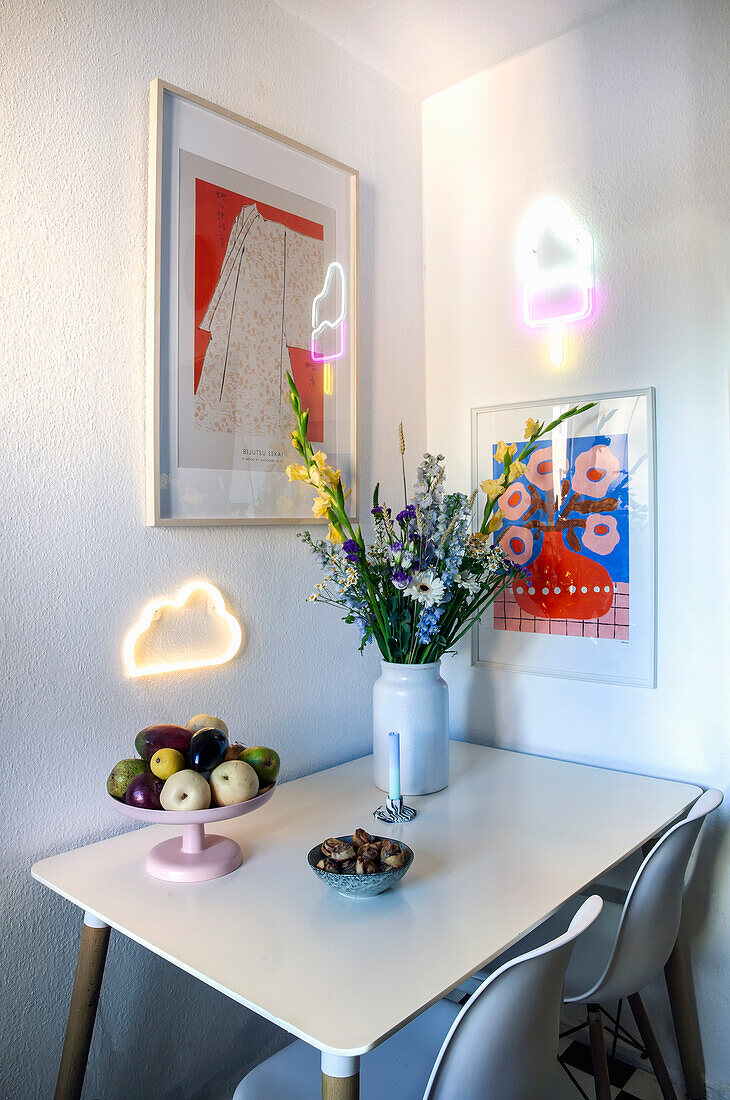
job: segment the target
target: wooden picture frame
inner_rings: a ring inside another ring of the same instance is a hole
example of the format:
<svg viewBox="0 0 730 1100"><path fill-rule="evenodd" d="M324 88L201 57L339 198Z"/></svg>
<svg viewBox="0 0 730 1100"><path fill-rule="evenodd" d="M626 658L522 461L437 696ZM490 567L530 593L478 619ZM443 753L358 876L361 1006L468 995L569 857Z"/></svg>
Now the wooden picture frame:
<svg viewBox="0 0 730 1100"><path fill-rule="evenodd" d="M149 162L146 457L148 526L176 526L327 523L311 516L311 492L299 482L290 483L283 470L299 458L291 446L286 374L291 370L310 415L310 440L324 451L352 492L347 505L352 518L357 519L358 171L239 115L157 79L151 82Z"/></svg>

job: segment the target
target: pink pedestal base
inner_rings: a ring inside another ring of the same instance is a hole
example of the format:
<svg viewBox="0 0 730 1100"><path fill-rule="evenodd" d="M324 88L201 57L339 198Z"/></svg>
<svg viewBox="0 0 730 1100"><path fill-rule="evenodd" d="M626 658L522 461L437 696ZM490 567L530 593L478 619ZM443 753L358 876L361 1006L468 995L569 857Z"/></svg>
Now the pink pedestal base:
<svg viewBox="0 0 730 1100"><path fill-rule="evenodd" d="M206 835L204 824L183 825L183 835L166 840L152 848L146 858L145 868L148 874L162 880L180 882L193 882L209 880L223 876L238 868L242 862L241 849L232 839L217 835Z"/></svg>
<svg viewBox="0 0 730 1100"><path fill-rule="evenodd" d="M161 880L177 882L199 882L223 876L238 868L242 862L242 854L237 842L219 835L205 835L205 825L240 817L263 807L273 796L276 784L272 784L260 791L257 796L244 802L226 806L213 806L206 810L176 811L153 810L129 805L118 799L108 796L118 812L127 817L150 824L177 825L182 826L182 836L170 838L151 849L146 859L146 872Z"/></svg>

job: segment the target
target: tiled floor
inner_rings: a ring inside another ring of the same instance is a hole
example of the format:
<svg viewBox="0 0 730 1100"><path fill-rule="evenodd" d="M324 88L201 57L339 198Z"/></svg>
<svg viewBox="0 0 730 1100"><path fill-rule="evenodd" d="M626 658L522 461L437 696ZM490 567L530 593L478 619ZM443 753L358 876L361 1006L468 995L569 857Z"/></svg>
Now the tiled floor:
<svg viewBox="0 0 730 1100"><path fill-rule="evenodd" d="M609 1062L612 1100L662 1100L661 1093L654 1077L649 1073L622 1062L617 1058L614 1065ZM595 1098L595 1089L590 1067L590 1051L586 1044L566 1039L561 1042L561 1050L574 1076L590 1099ZM550 1092L548 1100L580 1100L580 1093L562 1069L556 1079L555 1088Z"/></svg>

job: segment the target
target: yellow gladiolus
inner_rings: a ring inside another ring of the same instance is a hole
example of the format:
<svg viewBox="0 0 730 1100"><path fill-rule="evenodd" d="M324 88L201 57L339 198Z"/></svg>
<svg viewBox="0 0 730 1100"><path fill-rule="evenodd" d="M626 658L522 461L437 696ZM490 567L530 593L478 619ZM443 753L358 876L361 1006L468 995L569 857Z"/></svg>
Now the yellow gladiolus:
<svg viewBox="0 0 730 1100"><path fill-rule="evenodd" d="M516 444L507 445L504 441L500 441L497 446L495 454L495 458L499 462L503 464L507 455L511 458L516 454L517 448Z"/></svg>
<svg viewBox="0 0 730 1100"><path fill-rule="evenodd" d="M510 484L518 478L527 475L527 468L526 464L518 460L512 463L509 469L509 476L508 483Z"/></svg>
<svg viewBox="0 0 730 1100"><path fill-rule="evenodd" d="M310 480L308 473L305 466L298 464L290 464L286 469L286 475L290 481L300 480L307 482Z"/></svg>
<svg viewBox="0 0 730 1100"><path fill-rule="evenodd" d="M504 492L505 486L502 479L486 479L480 483L480 487L490 501L494 500Z"/></svg>
<svg viewBox="0 0 730 1100"><path fill-rule="evenodd" d="M529 440L539 432L539 423L532 418L528 418L525 423L525 428L524 439Z"/></svg>
<svg viewBox="0 0 730 1100"><path fill-rule="evenodd" d="M504 519L504 514L501 509L497 509L488 522L486 530L486 534L491 534L500 527Z"/></svg>
<svg viewBox="0 0 730 1100"><path fill-rule="evenodd" d="M321 476L327 479L332 487L336 487L337 483L341 476L339 470L335 471L332 467L327 464L327 456L323 451L318 451L313 454L313 461L316 466L318 471Z"/></svg>
<svg viewBox="0 0 730 1100"><path fill-rule="evenodd" d="M343 542L343 538L340 532L330 523L328 527L328 532L327 537L330 542L334 544L340 544Z"/></svg>
<svg viewBox="0 0 730 1100"><path fill-rule="evenodd" d="M331 500L320 491L315 498L312 507L312 513L315 518L325 518L331 505Z"/></svg>

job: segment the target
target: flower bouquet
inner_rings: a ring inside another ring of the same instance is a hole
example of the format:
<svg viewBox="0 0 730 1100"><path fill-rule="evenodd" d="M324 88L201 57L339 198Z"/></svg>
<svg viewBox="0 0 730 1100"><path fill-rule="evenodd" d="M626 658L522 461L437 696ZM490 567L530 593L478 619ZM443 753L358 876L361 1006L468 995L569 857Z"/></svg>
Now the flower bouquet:
<svg viewBox="0 0 730 1100"><path fill-rule="evenodd" d="M342 608L344 621L358 625L361 651L374 639L384 662L383 675L397 680L381 707L376 683L374 737L376 784L387 790L383 746L378 743L389 729L400 729L403 758L401 768L405 794L421 794L447 785L448 699L446 684L438 676L440 657L453 649L507 586L530 573L491 543L491 534L501 526L504 517L498 502L514 480L524 475L537 441L565 420L587 410L592 405L571 408L549 423L527 419L523 448L500 442L495 457L504 466L500 477L481 482L486 501L476 532L471 531L477 493L446 493L444 456L426 454L419 465L412 500L408 499L403 428L398 428L404 496L403 508L396 513L380 498L378 484L373 495L374 540L366 544L360 525L353 526L345 508L349 492L342 485L340 471L329 466L324 452L314 451L307 437L308 411L304 410L293 378L288 376L291 402L297 423L291 440L302 461L286 468L289 479L304 481L316 490L312 515L329 521L327 539L315 540L308 531L300 536L327 572L308 600ZM407 676L404 665L432 669L431 686L426 688L423 675ZM418 725L420 747L404 733L403 724ZM431 758L438 759L429 776L420 774Z"/></svg>

